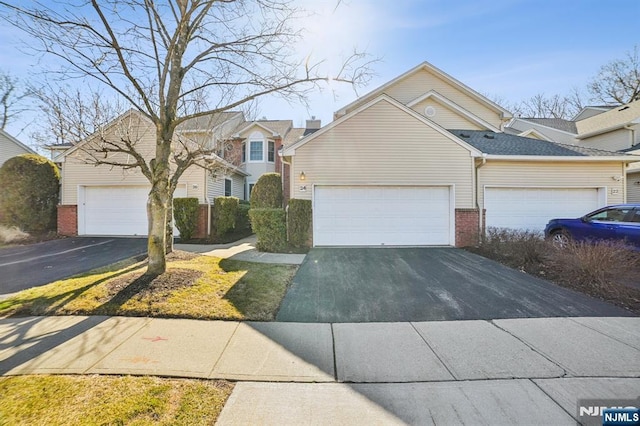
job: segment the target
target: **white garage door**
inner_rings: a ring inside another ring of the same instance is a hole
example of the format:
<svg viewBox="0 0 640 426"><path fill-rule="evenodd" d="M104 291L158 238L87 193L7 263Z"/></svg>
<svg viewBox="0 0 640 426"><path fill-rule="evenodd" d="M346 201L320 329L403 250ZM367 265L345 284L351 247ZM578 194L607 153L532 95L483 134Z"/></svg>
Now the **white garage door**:
<svg viewBox="0 0 640 426"><path fill-rule="evenodd" d="M316 186L314 190L313 220L314 230L314 246L365 246L388 245L404 246L411 245L453 245L450 187L394 187L378 186L362 187Z"/></svg>
<svg viewBox="0 0 640 426"><path fill-rule="evenodd" d="M110 235L133 236L144 236L148 234L148 224L146 206L150 187L146 186L88 186L81 189L80 199L81 203L79 215L79 235ZM174 197L186 197L186 188L182 187L176 189ZM179 232L174 227L174 232L177 236Z"/></svg>
<svg viewBox="0 0 640 426"><path fill-rule="evenodd" d="M600 207L598 190L595 188L485 188L486 227L537 230L543 230L549 220L555 218L576 218Z"/></svg>

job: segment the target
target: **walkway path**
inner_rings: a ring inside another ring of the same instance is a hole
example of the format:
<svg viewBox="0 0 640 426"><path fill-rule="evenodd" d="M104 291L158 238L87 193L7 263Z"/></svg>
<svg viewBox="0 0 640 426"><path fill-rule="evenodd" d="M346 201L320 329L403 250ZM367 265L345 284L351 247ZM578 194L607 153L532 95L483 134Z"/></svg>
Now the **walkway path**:
<svg viewBox="0 0 640 426"><path fill-rule="evenodd" d="M339 324L234 322L112 317L29 317L0 319L0 373L5 375L28 374L128 374L239 380L219 420L219 424L350 424L393 423L546 424L576 424L578 399L595 398L623 400L640 396L640 318L559 318L403 323L353 323Z"/></svg>

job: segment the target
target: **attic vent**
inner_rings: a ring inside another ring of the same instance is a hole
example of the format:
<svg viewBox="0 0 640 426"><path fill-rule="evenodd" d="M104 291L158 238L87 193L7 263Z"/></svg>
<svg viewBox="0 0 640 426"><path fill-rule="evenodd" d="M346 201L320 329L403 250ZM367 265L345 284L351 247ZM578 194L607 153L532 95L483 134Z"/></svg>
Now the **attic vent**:
<svg viewBox="0 0 640 426"><path fill-rule="evenodd" d="M618 109L618 111L623 111L630 108L628 107L630 106L625 106L622 108Z"/></svg>
<svg viewBox="0 0 640 426"><path fill-rule="evenodd" d="M460 133L460 137L465 138L469 138L470 136L470 134L466 133Z"/></svg>
<svg viewBox="0 0 640 426"><path fill-rule="evenodd" d="M495 139L495 135L491 134L484 134L484 138L491 139Z"/></svg>

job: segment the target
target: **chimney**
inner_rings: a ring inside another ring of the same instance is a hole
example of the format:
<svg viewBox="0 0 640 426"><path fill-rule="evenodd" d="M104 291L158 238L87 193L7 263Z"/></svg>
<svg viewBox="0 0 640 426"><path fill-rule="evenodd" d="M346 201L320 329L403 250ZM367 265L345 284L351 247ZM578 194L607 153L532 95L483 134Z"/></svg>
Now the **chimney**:
<svg viewBox="0 0 640 426"><path fill-rule="evenodd" d="M309 131L313 131L317 130L321 128L321 120L315 118L317 117L313 116L312 115L311 119L306 120L306 130Z"/></svg>

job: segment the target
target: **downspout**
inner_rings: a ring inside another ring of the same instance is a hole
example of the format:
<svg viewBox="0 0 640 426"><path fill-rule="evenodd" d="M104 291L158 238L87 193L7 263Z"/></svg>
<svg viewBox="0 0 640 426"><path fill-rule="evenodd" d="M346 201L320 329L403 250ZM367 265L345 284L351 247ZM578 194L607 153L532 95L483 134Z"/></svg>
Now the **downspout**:
<svg viewBox="0 0 640 426"><path fill-rule="evenodd" d="M479 177L479 169L485 165L487 160L487 154L482 152L482 159L481 163L476 165L475 170L475 174L476 186L475 190L476 206L479 212L479 218L478 229L480 229L482 234L484 234L483 222L484 214L484 209L481 209L479 205L479 188L480 184ZM484 197L483 199L483 206L484 204Z"/></svg>

